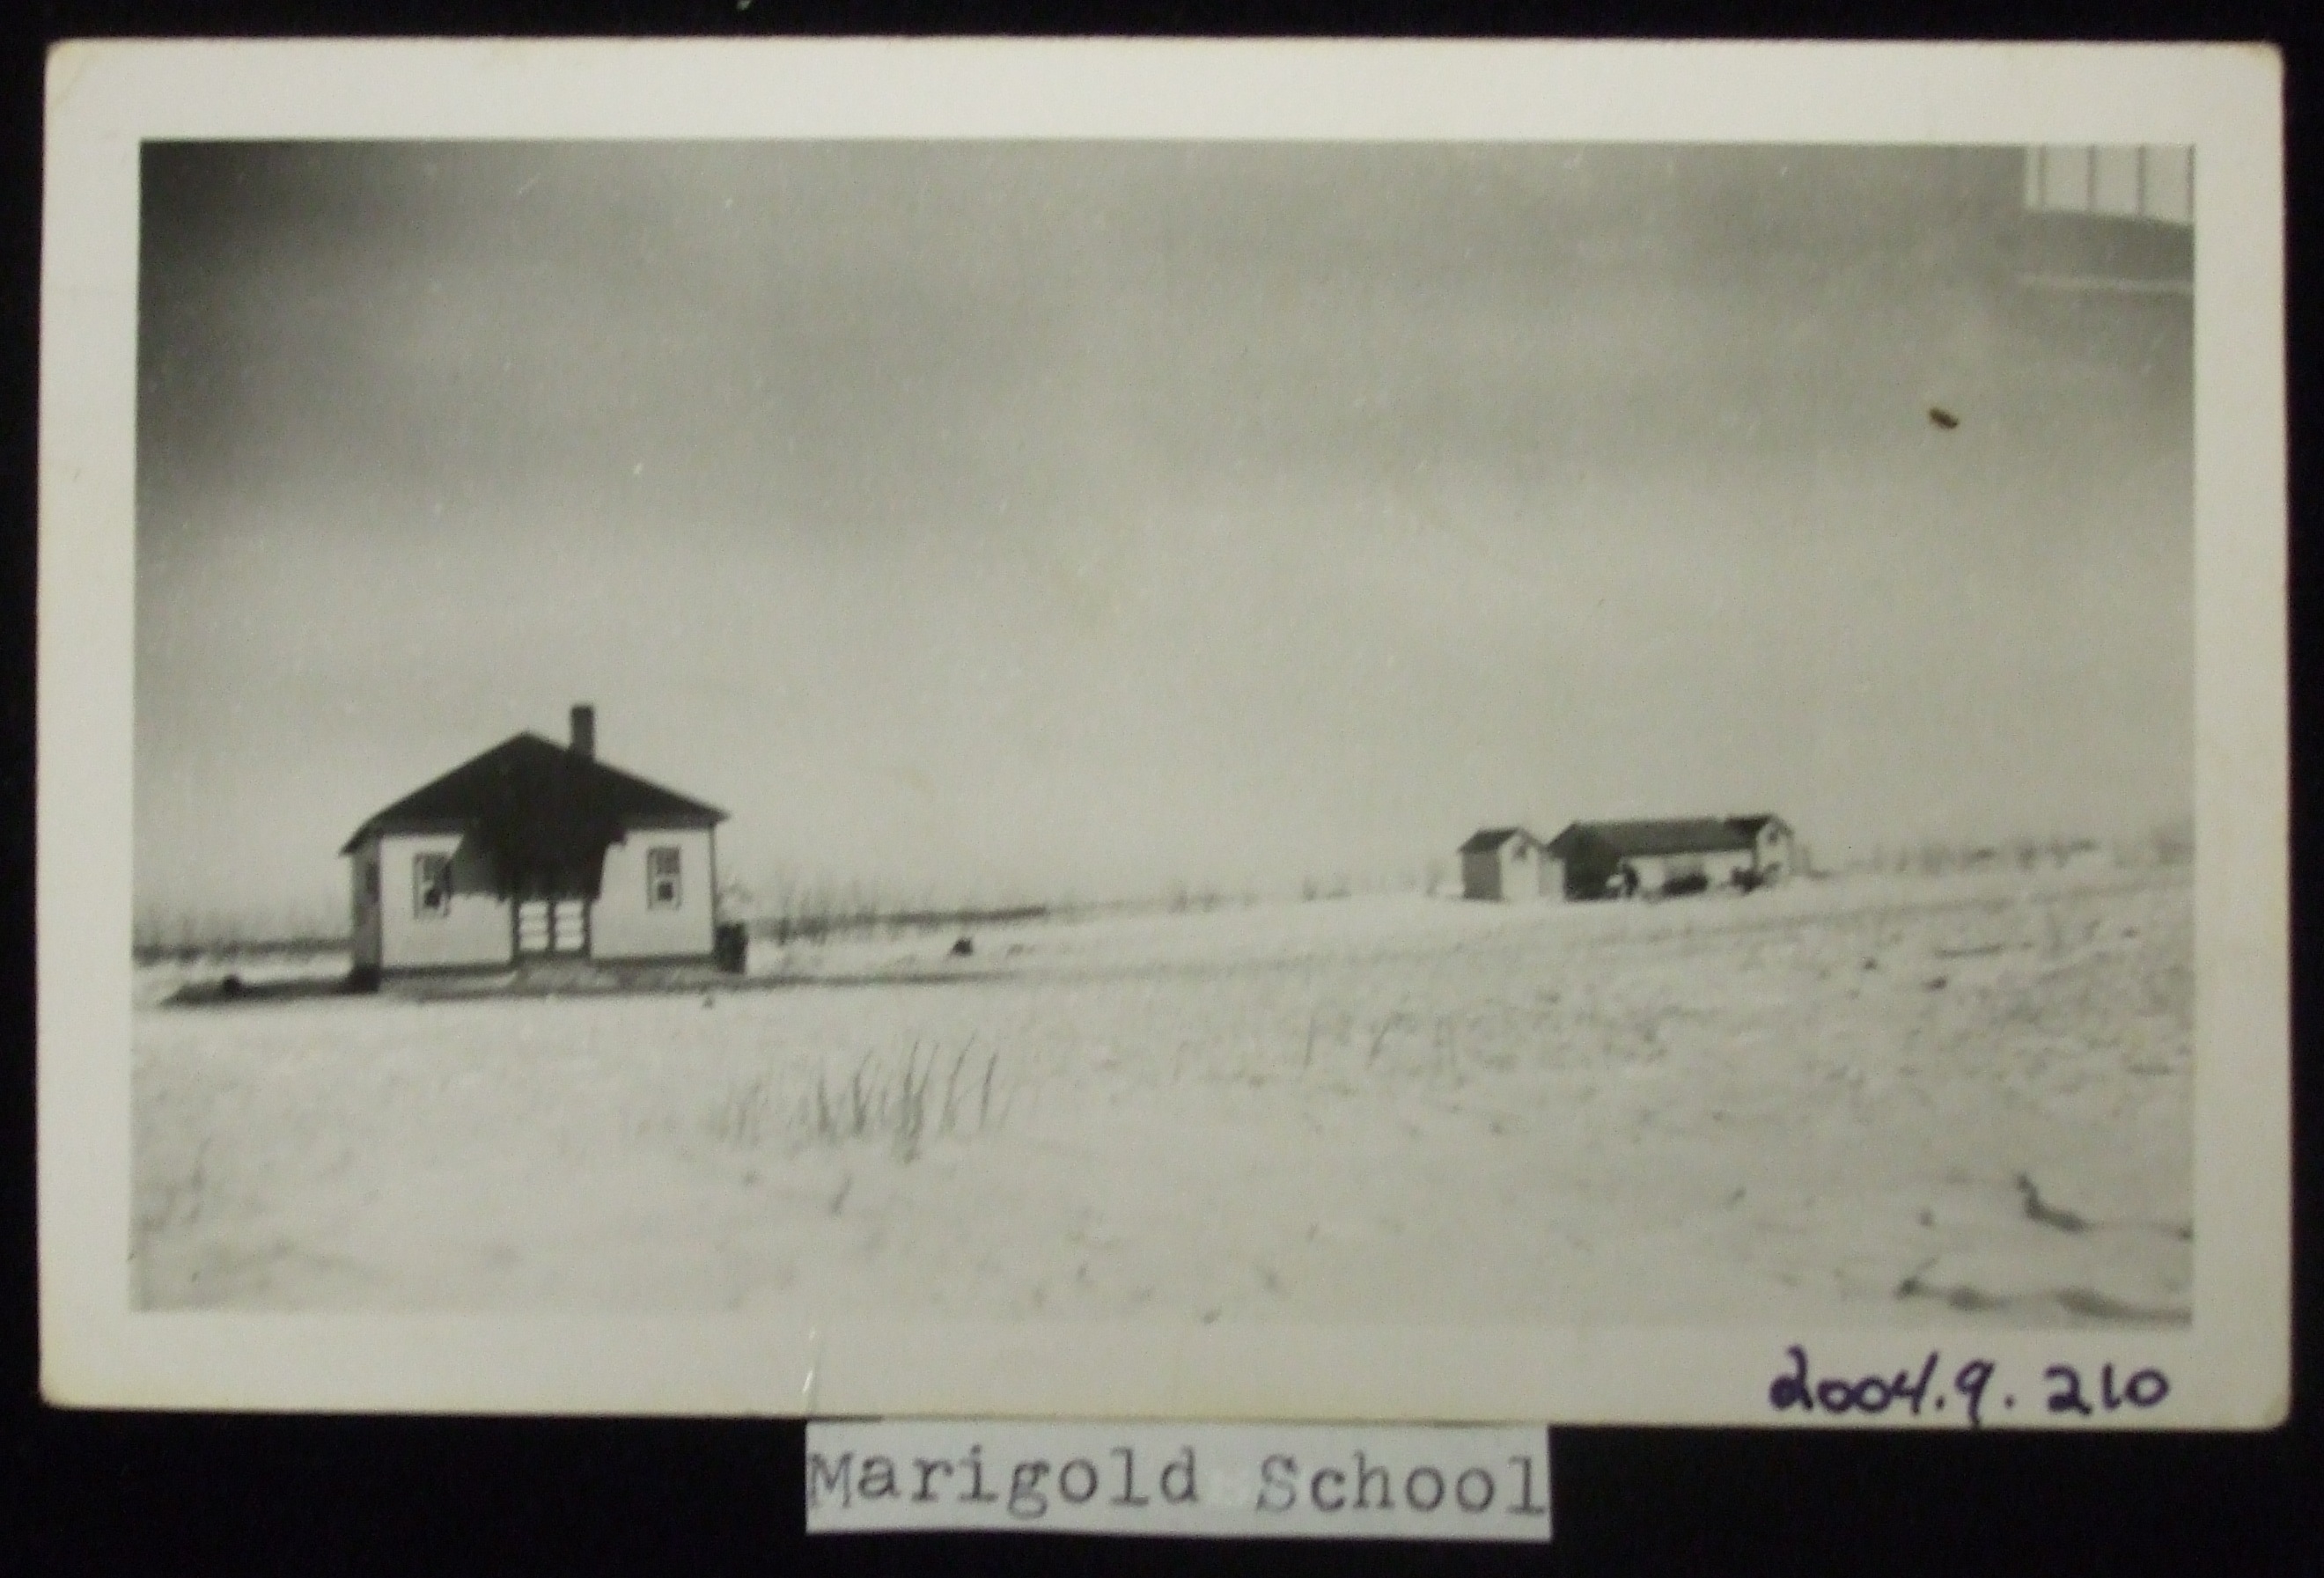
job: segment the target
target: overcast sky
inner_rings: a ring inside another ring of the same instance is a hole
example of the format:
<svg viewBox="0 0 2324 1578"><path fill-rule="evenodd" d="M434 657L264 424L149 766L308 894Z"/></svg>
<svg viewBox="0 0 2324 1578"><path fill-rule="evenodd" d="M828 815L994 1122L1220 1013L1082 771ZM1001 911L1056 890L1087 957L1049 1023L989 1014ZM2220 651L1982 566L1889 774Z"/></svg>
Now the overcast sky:
<svg viewBox="0 0 2324 1578"><path fill-rule="evenodd" d="M141 911L259 915L345 905L340 842L372 811L521 729L562 739L568 703L595 702L605 758L727 809L721 866L761 885L780 873L865 883L902 899L1085 897L1415 869L1483 823L1775 809L1827 860L1904 839L2135 830L2190 809L2192 773L2190 307L2186 297L2028 289L2029 222L2021 212L2020 157L2007 151L1324 146L342 144L153 147L146 153L139 410L136 871Z"/></svg>

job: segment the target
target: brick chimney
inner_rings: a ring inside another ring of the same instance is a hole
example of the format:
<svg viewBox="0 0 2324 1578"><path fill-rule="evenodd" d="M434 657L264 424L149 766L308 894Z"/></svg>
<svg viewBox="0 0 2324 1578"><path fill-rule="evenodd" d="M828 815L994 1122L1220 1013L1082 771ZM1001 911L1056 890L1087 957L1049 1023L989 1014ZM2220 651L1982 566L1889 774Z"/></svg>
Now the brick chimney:
<svg viewBox="0 0 2324 1578"><path fill-rule="evenodd" d="M594 705L576 704L570 710L570 749L573 755L585 758L594 758L595 745L595 715Z"/></svg>

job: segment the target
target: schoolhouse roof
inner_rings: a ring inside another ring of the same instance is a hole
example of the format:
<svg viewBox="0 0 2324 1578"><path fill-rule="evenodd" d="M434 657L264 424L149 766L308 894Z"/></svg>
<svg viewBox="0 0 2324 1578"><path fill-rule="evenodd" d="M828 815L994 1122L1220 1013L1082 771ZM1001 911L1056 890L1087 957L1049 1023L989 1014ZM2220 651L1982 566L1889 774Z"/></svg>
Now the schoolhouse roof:
<svg viewBox="0 0 2324 1578"><path fill-rule="evenodd" d="M1534 843L1539 842L1523 827L1504 827L1480 830L1462 844L1458 852L1463 854L1496 851L1512 839L1522 839Z"/></svg>
<svg viewBox="0 0 2324 1578"><path fill-rule="evenodd" d="M390 804L364 821L339 852L350 855L369 838L383 832L480 830L496 848L520 855L555 856L595 842L601 849L634 827L711 827L726 819L726 812L607 765L596 758L527 732L518 734Z"/></svg>

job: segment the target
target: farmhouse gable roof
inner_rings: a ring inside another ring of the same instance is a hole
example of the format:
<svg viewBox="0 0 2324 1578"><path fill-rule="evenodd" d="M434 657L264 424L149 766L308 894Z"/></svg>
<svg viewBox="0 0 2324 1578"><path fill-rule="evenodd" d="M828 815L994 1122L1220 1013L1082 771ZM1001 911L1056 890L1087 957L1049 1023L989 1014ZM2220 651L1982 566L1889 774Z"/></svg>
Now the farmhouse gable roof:
<svg viewBox="0 0 2324 1578"><path fill-rule="evenodd" d="M1550 849L1562 854L1584 844L1593 845L1623 858L1750 850L1762 829L1781 820L1770 814L1726 818L1693 818L1574 822L1551 841Z"/></svg>

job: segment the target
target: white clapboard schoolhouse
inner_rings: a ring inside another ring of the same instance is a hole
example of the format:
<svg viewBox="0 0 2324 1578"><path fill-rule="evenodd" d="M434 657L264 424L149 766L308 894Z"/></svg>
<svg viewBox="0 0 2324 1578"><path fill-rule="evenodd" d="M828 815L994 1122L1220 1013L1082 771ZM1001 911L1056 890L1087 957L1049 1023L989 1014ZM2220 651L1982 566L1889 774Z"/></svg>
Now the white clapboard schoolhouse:
<svg viewBox="0 0 2324 1578"><path fill-rule="evenodd" d="M712 960L715 944L715 829L725 812L606 765L595 756L594 709L576 706L567 745L521 732L367 818L341 849L352 863L354 974L364 982L417 971L503 969L540 959L673 963Z"/></svg>

